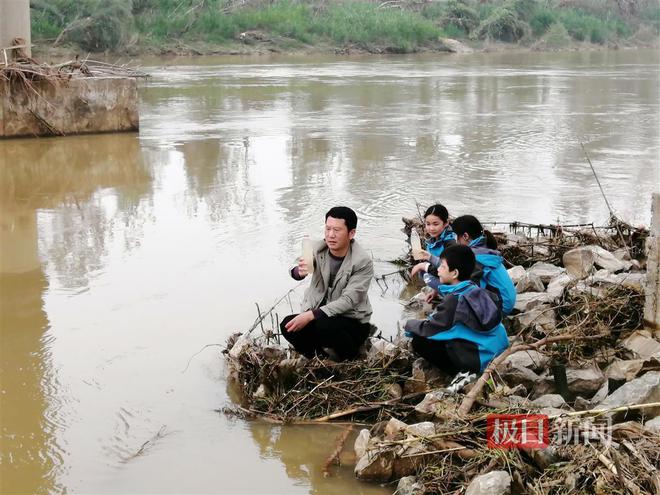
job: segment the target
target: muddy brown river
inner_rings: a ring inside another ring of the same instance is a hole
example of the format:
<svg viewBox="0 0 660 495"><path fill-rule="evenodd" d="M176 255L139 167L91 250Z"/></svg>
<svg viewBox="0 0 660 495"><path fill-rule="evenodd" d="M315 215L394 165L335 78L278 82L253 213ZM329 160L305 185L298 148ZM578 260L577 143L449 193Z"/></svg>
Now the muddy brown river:
<svg viewBox="0 0 660 495"><path fill-rule="evenodd" d="M348 454L336 475L325 480L320 471L342 427L279 427L229 418L215 411L232 403L219 348L202 346L224 342L229 333L250 327L256 316L255 302L266 309L296 284L286 273L299 251L302 235L322 236L323 215L330 206L346 203L359 213L358 239L373 252L378 275L393 271L388 261L405 251L400 216L415 214L417 206L441 200L453 215L473 213L485 221L570 222L607 221L607 208L580 146L583 141L615 212L632 224L649 223L651 194L660 184L659 52L640 51L357 57L143 59L142 65L153 77L140 88L141 133L0 141L0 340L0 493L252 493L391 494L393 488L355 482ZM373 321L388 336L401 316L402 282L389 276L385 285L372 284ZM286 301L276 309L280 318L291 311Z"/></svg>

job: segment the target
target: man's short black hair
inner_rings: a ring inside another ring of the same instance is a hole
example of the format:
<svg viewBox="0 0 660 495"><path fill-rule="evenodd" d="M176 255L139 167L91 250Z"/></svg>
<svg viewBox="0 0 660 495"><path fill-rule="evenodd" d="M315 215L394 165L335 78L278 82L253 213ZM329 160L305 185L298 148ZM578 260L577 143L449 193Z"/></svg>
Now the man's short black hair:
<svg viewBox="0 0 660 495"><path fill-rule="evenodd" d="M351 208L343 206L337 206L332 208L326 213L325 218L327 220L329 216L338 219L343 219L346 225L349 232L357 227L357 215Z"/></svg>
<svg viewBox="0 0 660 495"><path fill-rule="evenodd" d="M475 256L471 248L467 246L457 245L452 245L444 250L439 257L445 260L450 271L458 270L458 277L459 281L469 280L473 271L474 271L476 261Z"/></svg>

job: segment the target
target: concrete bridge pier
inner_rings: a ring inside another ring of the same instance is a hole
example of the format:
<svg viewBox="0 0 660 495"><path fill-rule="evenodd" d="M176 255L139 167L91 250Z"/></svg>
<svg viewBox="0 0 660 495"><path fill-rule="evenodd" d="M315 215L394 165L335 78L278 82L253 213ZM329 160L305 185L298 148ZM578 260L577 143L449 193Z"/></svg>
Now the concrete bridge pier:
<svg viewBox="0 0 660 495"><path fill-rule="evenodd" d="M31 48L30 50L31 38L30 13L29 0L0 0L0 48L6 48L12 45L12 39L19 38L24 40L26 47L22 50L31 58ZM0 63L4 63L4 54L0 54ZM11 59L9 52L6 58Z"/></svg>

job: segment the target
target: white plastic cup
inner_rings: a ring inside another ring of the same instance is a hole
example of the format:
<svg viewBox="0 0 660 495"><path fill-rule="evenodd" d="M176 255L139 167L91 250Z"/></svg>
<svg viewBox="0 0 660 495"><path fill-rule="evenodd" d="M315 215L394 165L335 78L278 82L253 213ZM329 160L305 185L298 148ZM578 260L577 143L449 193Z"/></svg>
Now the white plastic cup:
<svg viewBox="0 0 660 495"><path fill-rule="evenodd" d="M422 251L421 239L416 229L412 228L410 236L410 241L413 258L416 260L422 260Z"/></svg>
<svg viewBox="0 0 660 495"><path fill-rule="evenodd" d="M302 240L302 257L306 264L308 273L312 274L314 270L313 253L313 241L308 237L310 236L305 236Z"/></svg>

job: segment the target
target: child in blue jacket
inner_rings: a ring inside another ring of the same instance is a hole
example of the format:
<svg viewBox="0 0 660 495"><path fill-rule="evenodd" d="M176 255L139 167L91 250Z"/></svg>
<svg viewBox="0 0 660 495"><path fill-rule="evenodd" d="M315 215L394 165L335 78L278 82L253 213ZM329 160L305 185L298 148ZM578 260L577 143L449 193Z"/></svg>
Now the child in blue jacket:
<svg viewBox="0 0 660 495"><path fill-rule="evenodd" d="M475 267L475 256L472 250L466 246L455 245L447 248L440 256L440 266L438 270L438 291L442 299L431 315L425 320L407 320L405 327L407 335L412 337L413 350L436 366L452 374L462 371L482 372L492 359L508 348L508 338L501 320L500 308L495 294L479 287L469 279Z"/></svg>
<svg viewBox="0 0 660 495"><path fill-rule="evenodd" d="M424 222L425 232L431 237L425 242L426 251L422 252L421 259L425 260L437 265L439 264L439 257L446 248L452 245L456 244L456 236L449 222L449 215L446 207L439 203L431 206L424 212Z"/></svg>
<svg viewBox="0 0 660 495"><path fill-rule="evenodd" d="M503 264L503 258L497 249L497 242L490 232L484 230L477 218L471 215L465 215L455 219L452 225L457 236L457 240L459 244L470 247L476 256L476 268L471 279L487 290L495 293L501 299L503 315L509 315L514 307L516 299L516 291L515 286Z"/></svg>
<svg viewBox="0 0 660 495"><path fill-rule="evenodd" d="M457 218L452 222L452 227L457 239L458 244L470 247L476 256L476 268L471 278L483 288L495 293L498 297L502 307L502 311L505 316L510 314L514 307L516 299L516 291L515 286L503 264L503 258L497 249L497 242L490 232L484 230L477 218L471 215L465 215ZM436 275L439 264L437 259L430 257L429 262L415 265L411 273L413 277L418 272L428 272L422 276L426 284L437 291L437 287L440 283ZM434 296L433 293L427 300Z"/></svg>

